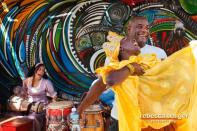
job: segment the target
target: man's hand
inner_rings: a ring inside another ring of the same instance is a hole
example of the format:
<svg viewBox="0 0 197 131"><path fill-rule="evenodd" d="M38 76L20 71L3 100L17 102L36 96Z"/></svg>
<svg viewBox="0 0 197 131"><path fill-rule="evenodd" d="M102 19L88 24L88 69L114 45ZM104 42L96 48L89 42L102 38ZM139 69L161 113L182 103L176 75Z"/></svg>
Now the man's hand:
<svg viewBox="0 0 197 131"><path fill-rule="evenodd" d="M139 76L144 74L145 73L143 69L139 64L135 63L131 63L131 64L134 68L135 70L133 74L134 75L138 75Z"/></svg>

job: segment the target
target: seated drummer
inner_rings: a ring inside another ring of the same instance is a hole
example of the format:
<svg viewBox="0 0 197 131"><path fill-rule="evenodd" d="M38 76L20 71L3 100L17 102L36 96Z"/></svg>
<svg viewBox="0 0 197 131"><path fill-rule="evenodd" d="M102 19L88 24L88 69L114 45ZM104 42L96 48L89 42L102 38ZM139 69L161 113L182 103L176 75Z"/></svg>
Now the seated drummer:
<svg viewBox="0 0 197 131"><path fill-rule="evenodd" d="M38 63L28 72L28 76L23 82L23 86L24 94L23 94L27 99L28 97L29 102L43 102L44 104L48 104L49 102L47 96L50 96L53 100L53 101L57 98L57 94L50 80L46 79L47 77L45 73L45 67L43 63ZM34 112L31 112L28 116L29 118L34 120L33 123L34 131L42 131L44 123L45 114L44 112L38 114Z"/></svg>

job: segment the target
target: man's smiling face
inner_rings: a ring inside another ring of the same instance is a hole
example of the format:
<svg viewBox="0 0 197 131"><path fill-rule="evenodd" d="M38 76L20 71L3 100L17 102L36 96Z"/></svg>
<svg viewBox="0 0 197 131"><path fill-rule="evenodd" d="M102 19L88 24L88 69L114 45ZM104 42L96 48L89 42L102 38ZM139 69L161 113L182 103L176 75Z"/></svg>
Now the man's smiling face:
<svg viewBox="0 0 197 131"><path fill-rule="evenodd" d="M148 22L145 18L141 17L137 18L134 18L136 19L130 21L128 25L128 37L130 38L134 38L140 47L143 47L145 44L148 38L149 34L149 26Z"/></svg>

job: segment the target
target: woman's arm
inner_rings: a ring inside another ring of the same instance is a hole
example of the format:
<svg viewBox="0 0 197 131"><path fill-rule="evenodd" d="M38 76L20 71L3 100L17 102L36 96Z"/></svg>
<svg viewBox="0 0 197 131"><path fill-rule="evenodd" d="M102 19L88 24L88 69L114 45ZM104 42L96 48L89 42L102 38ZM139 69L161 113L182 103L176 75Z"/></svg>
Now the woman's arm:
<svg viewBox="0 0 197 131"><path fill-rule="evenodd" d="M106 88L106 86L103 82L101 77L99 77L95 83L94 81L94 83L91 87L87 94L78 107L77 110L79 113L80 114L89 106L95 102Z"/></svg>
<svg viewBox="0 0 197 131"><path fill-rule="evenodd" d="M28 96L27 90L28 78L24 80L23 79L23 83L21 93L20 93L22 97L27 98Z"/></svg>
<svg viewBox="0 0 197 131"><path fill-rule="evenodd" d="M106 78L106 82L108 86L112 86L118 84L122 82L130 75L139 75L137 76L142 75L144 74L144 70L143 69L140 65L136 63L133 63L130 65L134 67L134 72L131 72L129 68L126 66L118 70L111 71L107 76Z"/></svg>
<svg viewBox="0 0 197 131"><path fill-rule="evenodd" d="M53 100L51 101L55 101L57 97L57 93L54 89L52 82L49 80L47 80L46 83L46 89L47 95L49 95Z"/></svg>

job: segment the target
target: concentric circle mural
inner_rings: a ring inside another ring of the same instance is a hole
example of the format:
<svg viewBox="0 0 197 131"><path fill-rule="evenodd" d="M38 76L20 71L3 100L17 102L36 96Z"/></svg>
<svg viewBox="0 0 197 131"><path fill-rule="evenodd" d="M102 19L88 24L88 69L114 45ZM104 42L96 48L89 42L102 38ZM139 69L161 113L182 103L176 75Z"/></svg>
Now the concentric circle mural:
<svg viewBox="0 0 197 131"><path fill-rule="evenodd" d="M109 30L115 31L121 34L124 34L124 26L128 19L134 15L141 15L147 17L150 24L150 30L151 34L147 44L151 44L163 48L167 53L169 55L186 46L190 40L197 39L196 2L195 0L189 2L185 0L176 0L171 4L167 3L170 1L154 0L132 0L134 1L125 0L113 2L114 1L92 0L88 1L66 0L51 1L43 0L5 0L1 2L0 9L0 73L0 91L5 97L9 95L14 85L18 84L25 78L28 71L36 62L43 62L46 67L48 75L57 90L61 91L74 96L79 97L84 92L88 90L92 82L96 77L93 70L103 65L105 60L105 55L102 48L102 44L106 41L106 35Z"/></svg>

